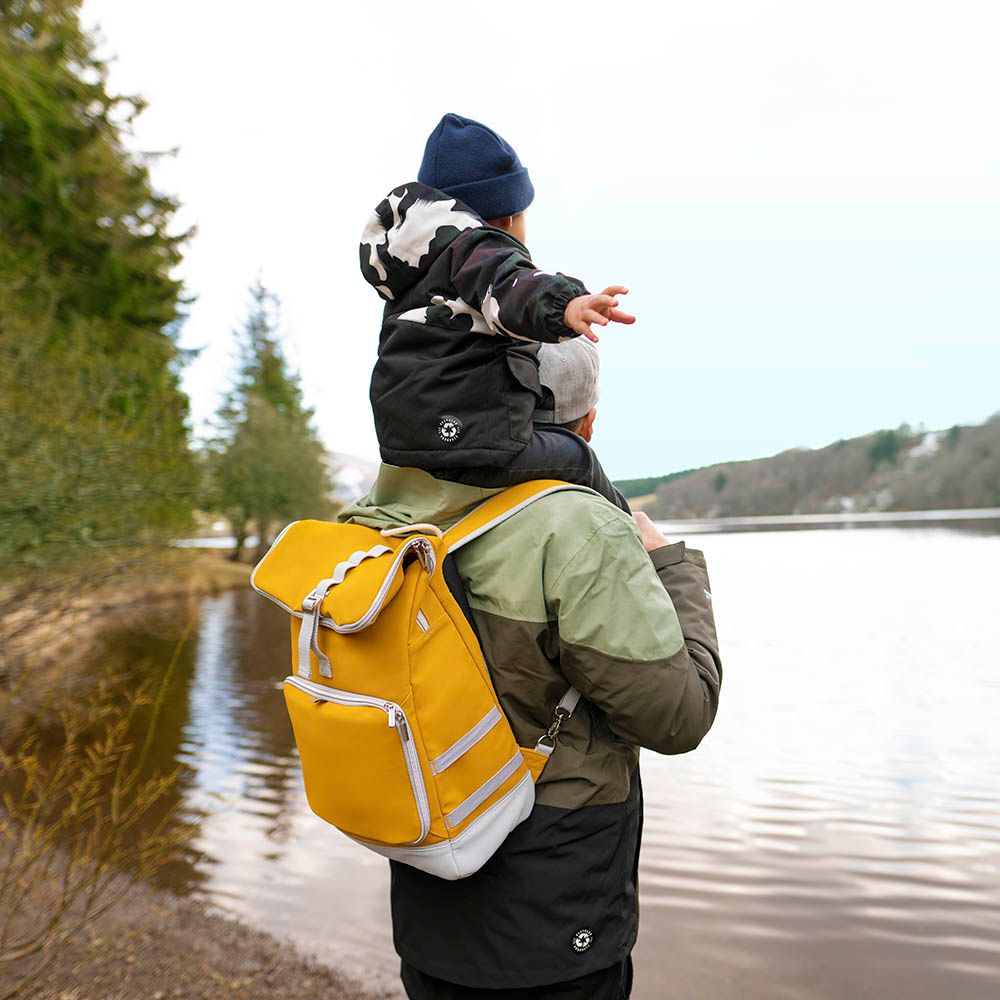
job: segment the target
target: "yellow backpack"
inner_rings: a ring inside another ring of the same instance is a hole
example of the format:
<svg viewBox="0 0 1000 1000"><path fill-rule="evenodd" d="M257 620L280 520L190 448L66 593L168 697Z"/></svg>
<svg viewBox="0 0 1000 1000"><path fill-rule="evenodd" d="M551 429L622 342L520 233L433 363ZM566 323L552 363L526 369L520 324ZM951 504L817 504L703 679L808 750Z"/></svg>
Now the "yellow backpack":
<svg viewBox="0 0 1000 1000"><path fill-rule="evenodd" d="M284 680L284 693L301 761L308 804L316 814L371 850L449 880L476 872L533 807L535 782L553 751L560 725L572 715L580 695L571 687L556 707L553 723L533 747L519 747L499 704L476 635L444 578L445 557L550 492L582 488L552 481L533 481L492 496L446 532L424 523L380 531L365 526L308 520L287 525L251 575L252 587L291 614L291 640L295 672Z"/></svg>

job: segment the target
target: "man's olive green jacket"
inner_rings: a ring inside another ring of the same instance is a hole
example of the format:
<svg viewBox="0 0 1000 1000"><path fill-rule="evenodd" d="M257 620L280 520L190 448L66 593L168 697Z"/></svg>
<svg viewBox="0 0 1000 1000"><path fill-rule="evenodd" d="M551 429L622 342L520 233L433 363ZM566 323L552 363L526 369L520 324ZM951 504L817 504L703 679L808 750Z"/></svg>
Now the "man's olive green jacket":
<svg viewBox="0 0 1000 1000"><path fill-rule="evenodd" d="M395 945L402 959L431 975L472 987L511 988L537 986L585 975L622 961L634 944L638 921L636 867L641 820L638 747L670 755L694 750L714 723L722 674L704 555L676 541L647 554L632 518L596 494L572 489L543 497L454 554L498 696L520 743L530 747L549 726L556 704L571 684L583 695L537 785L535 809L476 876L450 883L402 865L392 865L392 904ZM343 510L339 518L379 528L423 521L447 528L494 491L439 480L420 470L383 465L370 495Z"/></svg>

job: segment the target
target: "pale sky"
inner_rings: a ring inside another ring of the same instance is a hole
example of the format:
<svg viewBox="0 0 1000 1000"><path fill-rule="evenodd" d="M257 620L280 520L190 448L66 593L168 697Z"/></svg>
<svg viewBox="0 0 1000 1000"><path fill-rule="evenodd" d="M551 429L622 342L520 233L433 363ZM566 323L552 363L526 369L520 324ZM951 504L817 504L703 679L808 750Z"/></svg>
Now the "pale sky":
<svg viewBox="0 0 1000 1000"><path fill-rule="evenodd" d="M149 100L136 132L135 148L181 150L154 168L154 181L184 202L181 220L199 227L180 273L195 296L182 344L204 350L184 375L196 427L214 411L232 365L232 331L246 314L247 288L257 273L283 300L287 347L329 448L377 456L367 392L382 304L359 274L357 244L370 210L392 187L415 178L427 134L448 111L485 121L512 143L530 172L537 194L528 214L528 243L538 266L575 275L594 289L625 283L638 324L602 331L602 392L595 445L610 475L626 478L816 445L906 421L934 428L979 421L1000 409L1000 63L1000 6L992 0L843 0L835 4L787 0L592 4L544 2L511 8L466 2L424 4L232 0L84 0L84 24L100 23L114 65L111 86Z"/></svg>

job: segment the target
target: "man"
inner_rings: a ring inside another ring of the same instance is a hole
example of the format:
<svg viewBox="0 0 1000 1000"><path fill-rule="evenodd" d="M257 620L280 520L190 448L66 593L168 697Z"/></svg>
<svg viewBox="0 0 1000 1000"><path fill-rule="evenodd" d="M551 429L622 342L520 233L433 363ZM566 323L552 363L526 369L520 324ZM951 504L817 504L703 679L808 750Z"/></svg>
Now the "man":
<svg viewBox="0 0 1000 1000"><path fill-rule="evenodd" d="M555 706L571 683L584 697L559 733L556 748L536 787L536 807L477 874L451 882L391 861L391 910L402 979L411 1000L505 1000L509 998L611 1000L629 997L632 975L630 954L638 933L637 864L643 815L637 747L672 755L694 749L712 725L718 705L721 669L704 557L681 542L670 545L644 514L633 518L592 492L562 491L543 497L454 555L498 697L521 745L530 745L550 724ZM445 529L493 491L439 480L420 470L383 465L370 495L344 511L340 518L379 527L427 521ZM581 339L542 347L540 379L552 394L552 422L589 441L596 416L598 363L596 351Z"/></svg>

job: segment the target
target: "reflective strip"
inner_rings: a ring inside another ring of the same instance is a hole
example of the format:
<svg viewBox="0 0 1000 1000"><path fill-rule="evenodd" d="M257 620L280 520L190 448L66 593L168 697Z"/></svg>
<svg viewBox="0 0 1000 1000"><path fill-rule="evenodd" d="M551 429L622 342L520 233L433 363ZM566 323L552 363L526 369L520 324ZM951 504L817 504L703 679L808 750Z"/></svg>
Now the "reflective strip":
<svg viewBox="0 0 1000 1000"><path fill-rule="evenodd" d="M457 826L518 770L523 763L523 758L519 749L506 764L455 809L445 816L446 825L450 828Z"/></svg>
<svg viewBox="0 0 1000 1000"><path fill-rule="evenodd" d="M451 746L430 762L431 772L437 774L442 772L457 760L484 737L501 720L501 713L498 707L494 706L473 728L460 738Z"/></svg>
<svg viewBox="0 0 1000 1000"><path fill-rule="evenodd" d="M430 630L429 621L423 611L418 609L416 620L418 625L422 631L426 632Z"/></svg>

